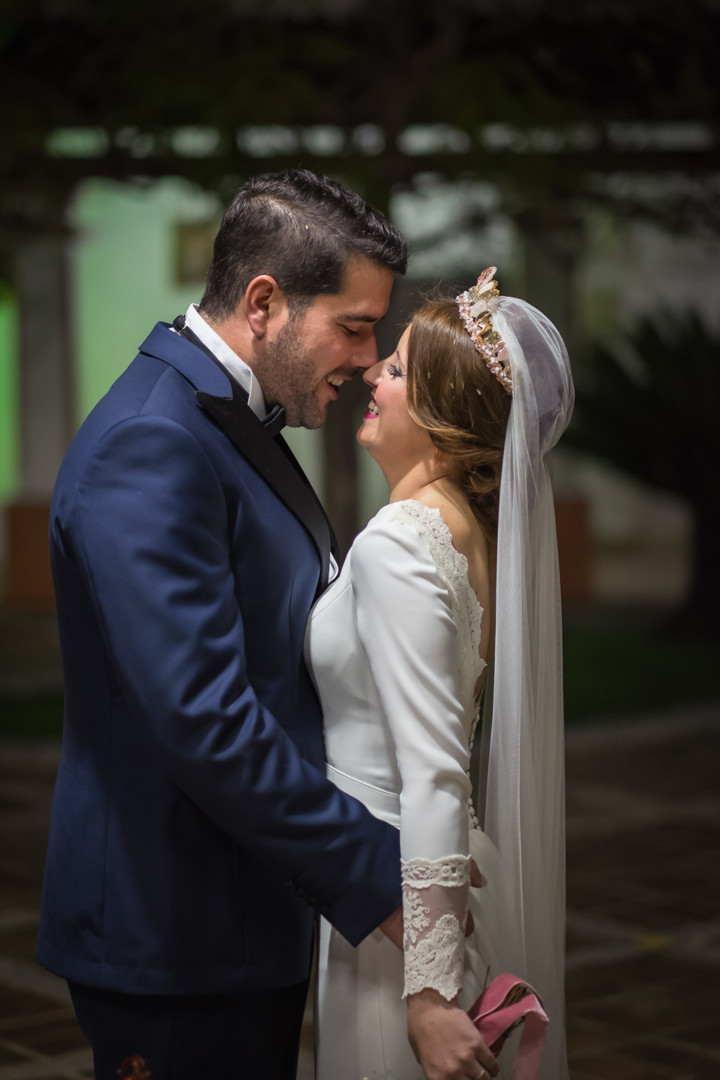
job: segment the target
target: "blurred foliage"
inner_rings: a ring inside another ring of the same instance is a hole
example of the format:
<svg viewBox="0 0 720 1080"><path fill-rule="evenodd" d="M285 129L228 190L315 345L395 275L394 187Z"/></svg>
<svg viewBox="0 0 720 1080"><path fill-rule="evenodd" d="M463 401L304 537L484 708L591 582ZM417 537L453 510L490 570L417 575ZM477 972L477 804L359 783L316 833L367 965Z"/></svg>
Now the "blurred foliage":
<svg viewBox="0 0 720 1080"><path fill-rule="evenodd" d="M681 614L683 623L720 630L720 562L717 556L720 529L720 426L717 413L720 400L720 338L711 332L698 314L691 312L680 315L660 312L656 317L644 316L625 337L592 347L578 373L575 417L565 437L565 445L598 457L647 484L672 493L685 500L692 510L694 526L693 559L690 590Z"/></svg>
<svg viewBox="0 0 720 1080"><path fill-rule="evenodd" d="M720 643L711 635L685 640L669 635L661 624L634 627L626 618L618 617L616 625L567 627L564 633L564 678L566 723L572 724L582 720L624 716L655 710L660 712L678 706L720 703L720 690L717 673L720 662Z"/></svg>
<svg viewBox="0 0 720 1080"><path fill-rule="evenodd" d="M58 694L36 697L0 699L0 738L55 738L60 736L62 731L63 705L62 696Z"/></svg>

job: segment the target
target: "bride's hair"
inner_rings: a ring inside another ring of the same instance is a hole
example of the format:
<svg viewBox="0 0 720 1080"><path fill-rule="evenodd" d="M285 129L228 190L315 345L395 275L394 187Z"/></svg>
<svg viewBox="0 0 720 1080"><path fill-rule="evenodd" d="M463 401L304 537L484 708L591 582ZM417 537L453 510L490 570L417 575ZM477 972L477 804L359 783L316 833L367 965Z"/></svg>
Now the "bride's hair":
<svg viewBox="0 0 720 1080"><path fill-rule="evenodd" d="M448 297L427 298L412 317L408 348L407 385L408 407L412 419L427 431L434 445L457 465L457 482L469 500L474 513L492 540L496 538L503 449L512 399L487 367L482 356L477 352L462 322L456 300Z"/></svg>

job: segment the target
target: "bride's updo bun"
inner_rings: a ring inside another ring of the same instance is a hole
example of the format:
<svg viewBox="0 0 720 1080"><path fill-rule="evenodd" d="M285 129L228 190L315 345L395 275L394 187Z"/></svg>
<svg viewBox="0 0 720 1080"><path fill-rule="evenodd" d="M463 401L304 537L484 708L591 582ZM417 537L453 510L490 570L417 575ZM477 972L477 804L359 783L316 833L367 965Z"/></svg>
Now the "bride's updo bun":
<svg viewBox="0 0 720 1080"><path fill-rule="evenodd" d="M457 301L450 298L430 298L413 314L408 345L407 390L409 412L415 422L428 431L433 443L457 468L455 479L467 496L475 514L492 539L496 536L503 449L512 399L490 371L477 351L460 318Z"/></svg>

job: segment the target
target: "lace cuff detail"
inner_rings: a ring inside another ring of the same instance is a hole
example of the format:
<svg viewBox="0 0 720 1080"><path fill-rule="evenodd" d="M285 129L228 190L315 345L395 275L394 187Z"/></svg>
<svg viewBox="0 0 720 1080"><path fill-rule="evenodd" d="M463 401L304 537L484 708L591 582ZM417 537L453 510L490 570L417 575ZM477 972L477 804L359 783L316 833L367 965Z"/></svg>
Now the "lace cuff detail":
<svg viewBox="0 0 720 1080"><path fill-rule="evenodd" d="M470 856L455 855L435 861L416 859L402 862L404 933L405 983L403 997L428 988L435 989L450 1002L456 997L462 986L465 944L465 931L470 873Z"/></svg>
<svg viewBox="0 0 720 1080"><path fill-rule="evenodd" d="M434 885L450 887L457 886L467 886L470 882L470 867L471 857L467 855L454 855L436 860L429 860L418 858L401 861L403 885L409 885L415 888L424 888Z"/></svg>

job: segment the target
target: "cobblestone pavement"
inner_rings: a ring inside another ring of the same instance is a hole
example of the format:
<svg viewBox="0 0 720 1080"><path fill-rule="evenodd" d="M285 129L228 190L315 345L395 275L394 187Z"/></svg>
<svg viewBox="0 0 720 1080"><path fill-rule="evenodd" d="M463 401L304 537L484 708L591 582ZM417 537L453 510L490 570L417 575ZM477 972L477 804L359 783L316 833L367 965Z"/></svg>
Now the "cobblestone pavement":
<svg viewBox="0 0 720 1080"><path fill-rule="evenodd" d="M572 1080L720 1080L720 708L693 708L625 722L620 719L569 731L568 740L568 937L567 982L569 1042ZM92 1076L90 1054L75 1023L64 984L36 966L33 957L48 816L58 750L57 743L7 741L0 745L0 1080L87 1080ZM310 1021L306 1024L299 1080L312 1078Z"/></svg>

